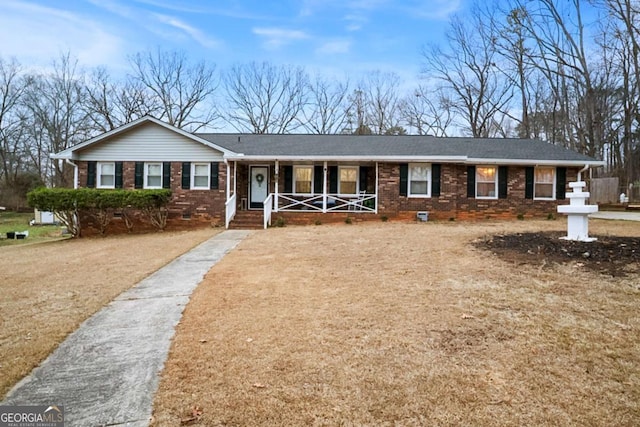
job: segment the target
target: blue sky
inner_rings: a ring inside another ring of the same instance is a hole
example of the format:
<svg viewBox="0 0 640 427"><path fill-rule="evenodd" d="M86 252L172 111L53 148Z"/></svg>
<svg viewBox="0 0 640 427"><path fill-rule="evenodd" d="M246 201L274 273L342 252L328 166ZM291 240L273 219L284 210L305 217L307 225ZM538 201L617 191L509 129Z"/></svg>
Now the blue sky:
<svg viewBox="0 0 640 427"><path fill-rule="evenodd" d="M156 48L184 50L192 60L206 59L222 69L236 63L267 60L277 64L301 65L311 72L319 72L324 75L357 79L366 71L377 70L397 73L405 81L418 79L421 61L420 49L423 44L441 41L451 13L462 12L468 0L303 0L299 1L251 0L206 1L183 0L1 0L0 5L0 55L5 59L15 57L25 66L46 66L61 53L68 51L85 67L107 66L114 75L127 69L127 54Z"/></svg>

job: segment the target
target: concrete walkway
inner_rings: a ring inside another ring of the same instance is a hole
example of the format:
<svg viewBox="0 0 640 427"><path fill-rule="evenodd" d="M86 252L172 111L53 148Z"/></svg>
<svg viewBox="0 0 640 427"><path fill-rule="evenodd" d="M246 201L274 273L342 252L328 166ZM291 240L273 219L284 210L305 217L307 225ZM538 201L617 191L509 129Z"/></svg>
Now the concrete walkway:
<svg viewBox="0 0 640 427"><path fill-rule="evenodd" d="M87 320L73 333L37 368L10 391L3 405L64 405L65 426L133 426L138 427L147 426L151 415L153 398L159 384L159 374L167 357L174 331L192 292L212 266L250 233L242 230L227 230L206 241L148 277L131 289L123 293L103 309ZM87 275L92 271L87 265Z"/></svg>
<svg viewBox="0 0 640 427"><path fill-rule="evenodd" d="M640 211L600 211L589 215L589 218L600 219L619 220L640 221Z"/></svg>

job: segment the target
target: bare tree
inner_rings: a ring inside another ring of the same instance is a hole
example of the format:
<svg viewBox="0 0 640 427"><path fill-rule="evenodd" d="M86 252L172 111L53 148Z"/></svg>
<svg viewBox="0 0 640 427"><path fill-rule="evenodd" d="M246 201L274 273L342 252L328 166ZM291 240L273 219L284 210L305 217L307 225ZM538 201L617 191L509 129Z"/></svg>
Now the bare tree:
<svg viewBox="0 0 640 427"><path fill-rule="evenodd" d="M235 65L225 74L224 83L229 109L227 116L228 121L239 131L262 134L267 133L280 134L290 132L299 127L303 109L307 101L308 78L303 68L298 67L276 66L267 62L260 63L252 62L244 65Z"/></svg>
<svg viewBox="0 0 640 427"><path fill-rule="evenodd" d="M314 80L309 83L307 104L301 113L302 118L301 123L302 127L311 133L322 134L335 134L343 131L348 120L348 99L349 83L337 82L333 83L326 79L320 76L316 76Z"/></svg>
<svg viewBox="0 0 640 427"><path fill-rule="evenodd" d="M0 177L7 188L15 181L23 163L22 155L24 150L25 134L26 129L22 120L21 108L23 95L31 82L23 74L20 64L14 59L8 62L0 57L0 159L1 163Z"/></svg>
<svg viewBox="0 0 640 427"><path fill-rule="evenodd" d="M504 83L497 70L499 57L496 50L495 36L491 31L491 26L486 24L476 8L469 20L465 21L459 16L452 18L447 36L448 49L444 50L435 45L423 49L424 69L425 74L440 80L454 110L464 121L468 130L473 137L488 137L494 134L493 125L502 121L497 117L508 111L513 94L512 86Z"/></svg>
<svg viewBox="0 0 640 427"><path fill-rule="evenodd" d="M56 185L67 186L71 184L70 177L65 171L65 166L57 163L51 163L49 154L64 150L87 139L94 133L85 111L86 93L83 73L78 69L77 60L71 58L70 54L66 53L53 63L53 73L34 76L33 82L25 93L25 105L28 111L26 121L30 139L29 153L31 162L35 165L42 175L43 181L52 183Z"/></svg>
<svg viewBox="0 0 640 427"><path fill-rule="evenodd" d="M444 95L438 90L429 90L421 84L413 93L406 96L401 100L399 109L402 120L412 134L414 132L420 135L431 135L443 137L447 136L447 130L452 123L453 117L451 109L451 105Z"/></svg>
<svg viewBox="0 0 640 427"><path fill-rule="evenodd" d="M133 71L132 78L134 83L138 83L149 91L156 98L150 105L154 108L156 101L159 105L159 118L174 126L187 129L191 131L196 131L204 127L212 126L219 117L214 101L213 96L218 86L215 70L215 66L209 65L203 61L194 64L190 64L185 54L174 51L168 53L157 48L156 52L139 53L129 58ZM141 103L145 106L149 105L145 94L139 92L140 87L135 84L128 89L138 97L134 103ZM127 96L132 94L126 91ZM150 109L155 112L155 108Z"/></svg>
<svg viewBox="0 0 640 427"><path fill-rule="evenodd" d="M87 88L87 94L86 111L95 128L101 132L109 131L146 115L158 116L162 115L162 108L158 98L147 88L136 79L127 79L122 82L114 81L105 67L98 67L90 76Z"/></svg>
<svg viewBox="0 0 640 427"><path fill-rule="evenodd" d="M384 73L380 71L376 71L367 73L360 86L365 96L365 104L366 118L367 124L371 127L373 134L384 134L388 129L395 128L399 128L399 88L401 81L400 77L394 73Z"/></svg>

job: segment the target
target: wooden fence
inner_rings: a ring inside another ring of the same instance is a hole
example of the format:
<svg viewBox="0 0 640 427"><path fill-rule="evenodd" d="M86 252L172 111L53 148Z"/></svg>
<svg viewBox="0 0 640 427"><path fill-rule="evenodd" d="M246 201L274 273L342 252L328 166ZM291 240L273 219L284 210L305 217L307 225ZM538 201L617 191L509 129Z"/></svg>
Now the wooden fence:
<svg viewBox="0 0 640 427"><path fill-rule="evenodd" d="M595 178L591 179L589 189L590 194L589 203L595 204L618 203L620 194L619 191L619 178L615 177L608 178Z"/></svg>

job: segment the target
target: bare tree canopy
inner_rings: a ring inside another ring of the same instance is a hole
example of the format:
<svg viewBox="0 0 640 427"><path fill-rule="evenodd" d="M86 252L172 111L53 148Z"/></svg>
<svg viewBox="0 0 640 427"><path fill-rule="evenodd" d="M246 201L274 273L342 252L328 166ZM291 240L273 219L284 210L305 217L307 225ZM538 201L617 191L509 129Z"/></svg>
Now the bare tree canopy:
<svg viewBox="0 0 640 427"><path fill-rule="evenodd" d="M203 61L191 65L184 53L174 51L168 52L158 49L154 52L138 53L130 58L130 63L133 69L132 80L145 88L158 104L157 108L152 108L159 118L175 126L193 131L212 125L219 116L213 97L218 85L215 67L210 65ZM139 86L132 92L139 96L138 101L145 106L156 106L153 102L149 104L145 99L145 93L138 93Z"/></svg>
<svg viewBox="0 0 640 427"><path fill-rule="evenodd" d="M288 66L277 66L267 62L257 63L251 63L233 66L225 75L224 82L228 105L226 117L229 123L239 131L262 134L267 133L281 134L290 132L300 127L299 119L306 102L308 77L303 68Z"/></svg>
<svg viewBox="0 0 640 427"><path fill-rule="evenodd" d="M512 86L505 83L499 71L497 51L491 27L483 20L479 10L475 9L472 18L464 21L460 16L452 18L447 35L448 46L444 49L436 44L423 48L424 70L426 75L440 80L454 110L460 118L465 129L474 137L486 137L501 135L505 111L509 109L513 94Z"/></svg>
<svg viewBox="0 0 640 427"><path fill-rule="evenodd" d="M321 76L316 76L314 80L309 82L308 91L308 101L306 105L302 110L302 116L300 120L300 125L306 130L311 133L320 134L334 134L343 132L347 123L348 100L349 82L333 82Z"/></svg>

